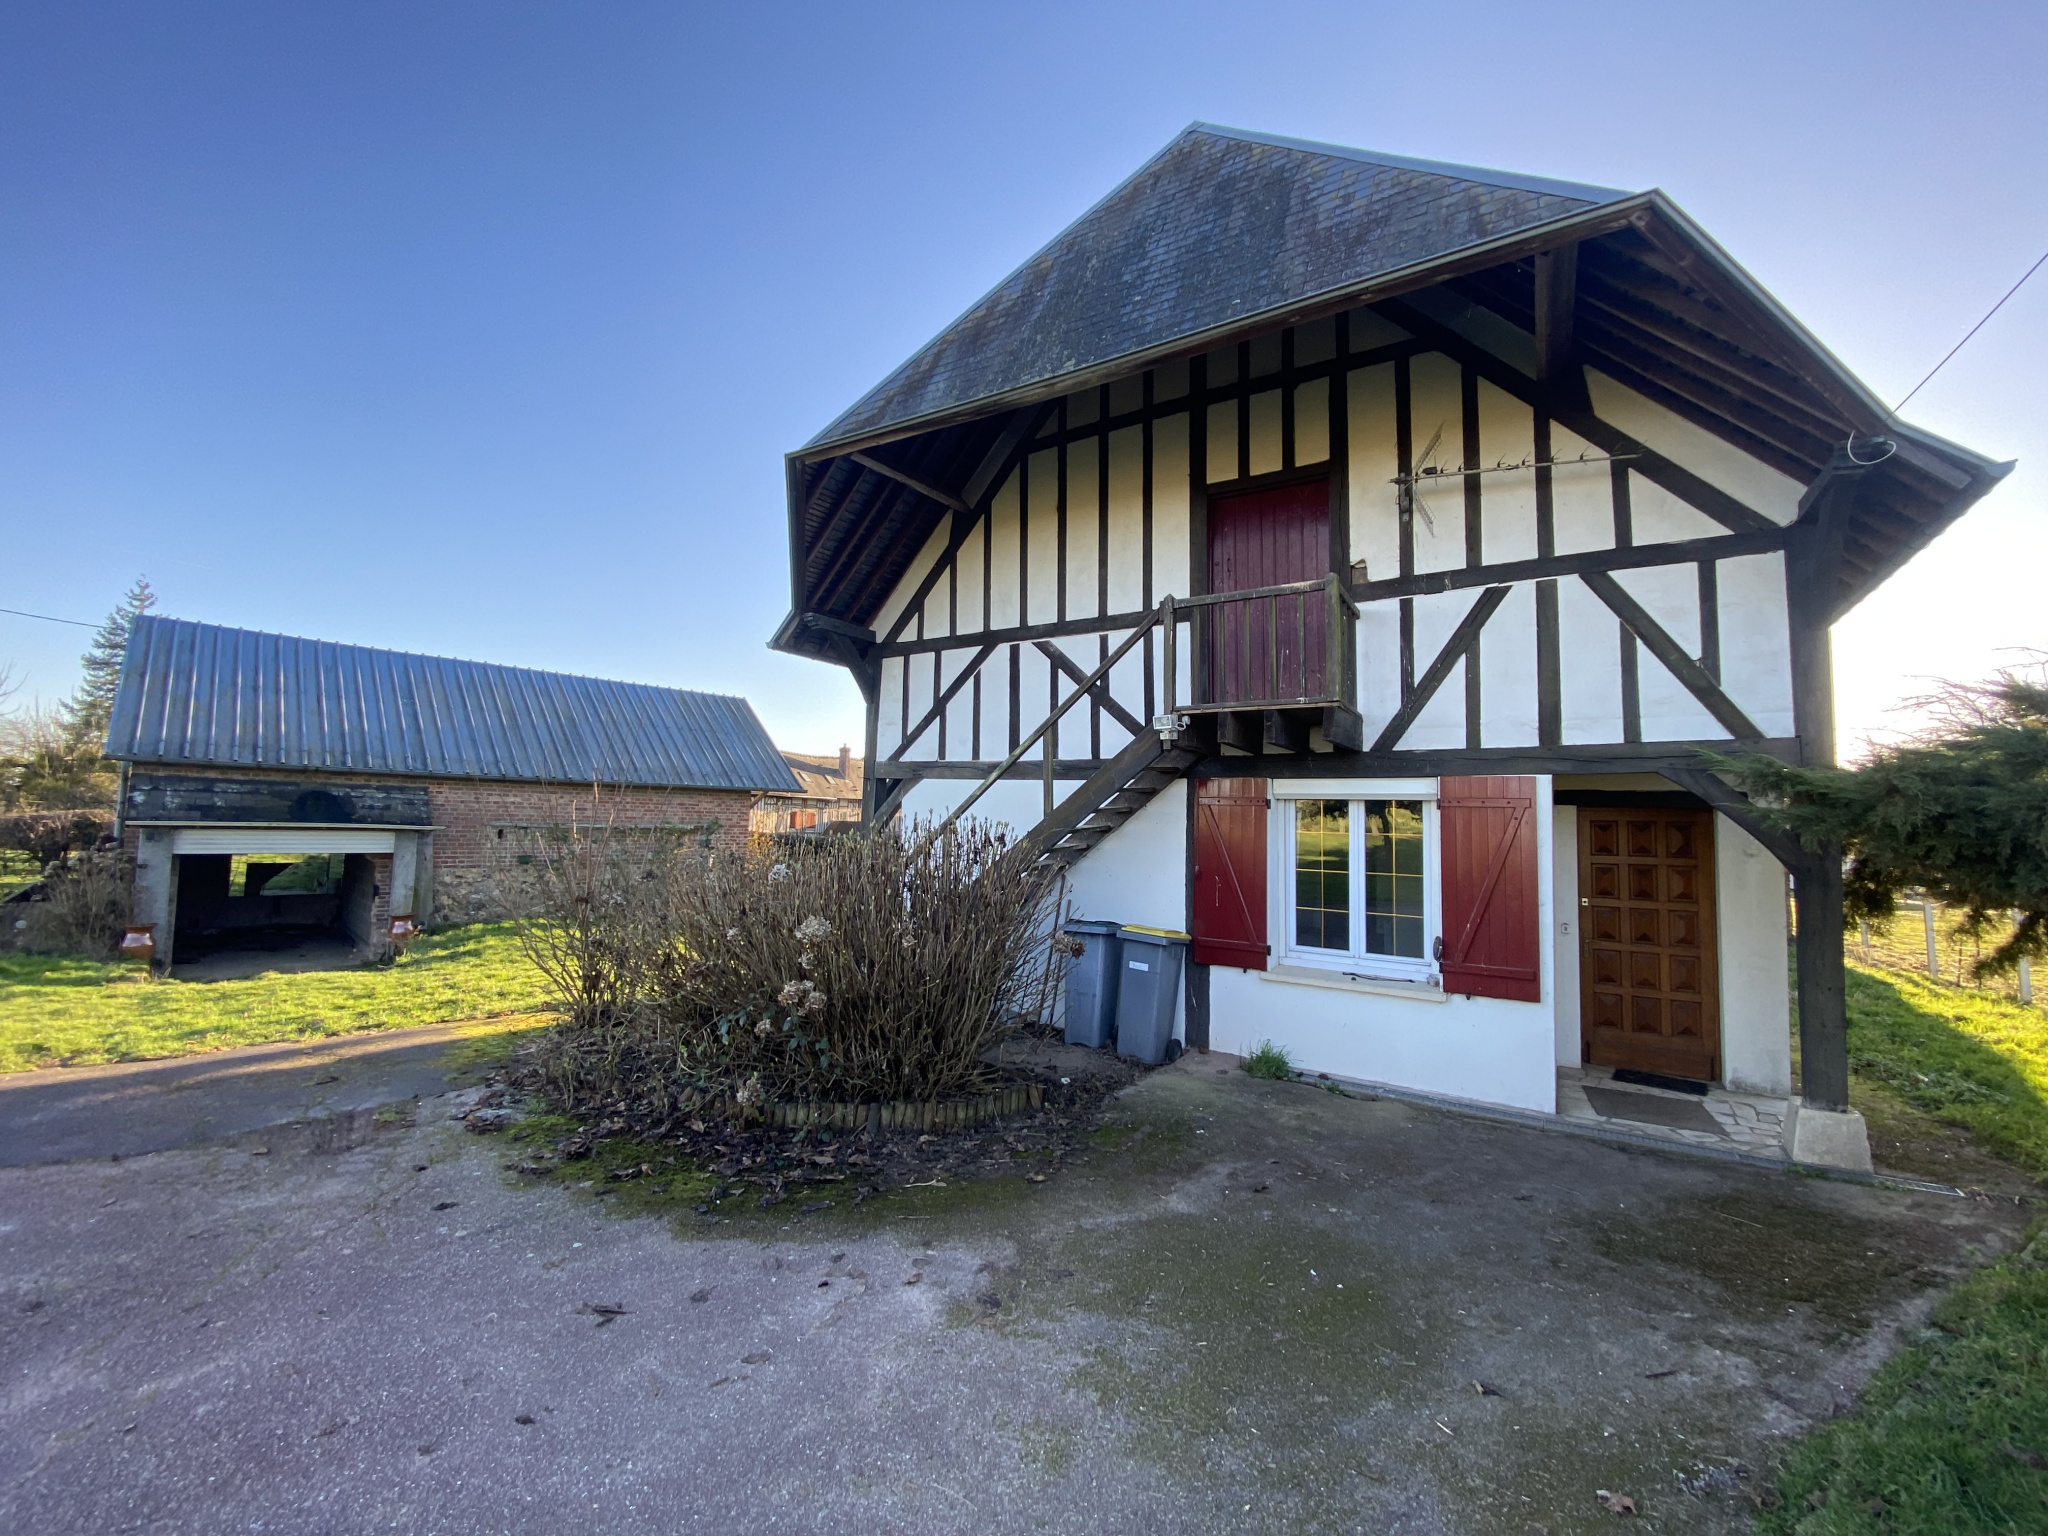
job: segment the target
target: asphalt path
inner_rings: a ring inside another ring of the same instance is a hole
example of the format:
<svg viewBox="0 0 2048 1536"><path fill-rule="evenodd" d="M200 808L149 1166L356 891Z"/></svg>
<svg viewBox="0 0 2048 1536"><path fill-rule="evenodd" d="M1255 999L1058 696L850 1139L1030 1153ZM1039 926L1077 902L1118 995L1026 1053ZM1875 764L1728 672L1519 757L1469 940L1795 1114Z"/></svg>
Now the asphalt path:
<svg viewBox="0 0 2048 1536"><path fill-rule="evenodd" d="M1560 1533L1614 1529L1597 1491L1629 1494L1645 1531L1747 1531L1753 1490L1788 1439L1840 1409L1948 1279L2010 1244L2022 1212L1986 1203L1750 1170L1250 1078L1194 1056L1128 1090L1099 1146L1042 1184L1010 1174L967 1188L898 1191L858 1208L623 1219L596 1188L534 1184L511 1170L516 1148L453 1123L471 1093L424 1094L403 1113L313 1117L331 1131L0 1170L0 1529L48 1536L116 1532L1189 1532Z"/></svg>

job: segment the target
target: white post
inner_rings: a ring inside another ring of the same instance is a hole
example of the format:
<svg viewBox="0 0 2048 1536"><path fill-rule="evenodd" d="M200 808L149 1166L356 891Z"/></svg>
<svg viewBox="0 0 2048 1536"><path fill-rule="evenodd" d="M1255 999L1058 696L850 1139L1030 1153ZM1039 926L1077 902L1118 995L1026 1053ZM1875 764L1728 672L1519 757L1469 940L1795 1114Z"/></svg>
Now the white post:
<svg viewBox="0 0 2048 1536"><path fill-rule="evenodd" d="M1859 919L1859 937L1862 961L1867 965L1870 961L1870 944L1869 925L1867 919Z"/></svg>
<svg viewBox="0 0 2048 1536"><path fill-rule="evenodd" d="M1933 979L1940 980L1934 911L1931 897L1923 890L1921 898L1928 975Z"/></svg>
<svg viewBox="0 0 2048 1536"><path fill-rule="evenodd" d="M2031 1005L2033 1000L2030 962L2028 958L2023 956L2018 963L2018 1001L2023 1005Z"/></svg>

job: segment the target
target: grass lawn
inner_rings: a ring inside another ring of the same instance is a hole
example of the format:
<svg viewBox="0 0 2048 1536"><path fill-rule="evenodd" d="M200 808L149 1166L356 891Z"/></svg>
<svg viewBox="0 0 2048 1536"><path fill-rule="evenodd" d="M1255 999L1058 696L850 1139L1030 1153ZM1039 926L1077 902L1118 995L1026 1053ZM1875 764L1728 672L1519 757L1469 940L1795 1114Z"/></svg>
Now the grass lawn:
<svg viewBox="0 0 2048 1536"><path fill-rule="evenodd" d="M525 958L511 924L483 924L437 932L418 939L396 963L336 971L263 975L251 979L203 982L143 978L128 967L50 956L0 955L0 1071L157 1058L231 1047L531 1012L547 1006L543 978Z"/></svg>
<svg viewBox="0 0 2048 1536"><path fill-rule="evenodd" d="M40 878L41 866L28 854L13 850L0 850L0 901Z"/></svg>
<svg viewBox="0 0 2048 1536"><path fill-rule="evenodd" d="M1959 1285L1939 1304L1927 1329L1872 1379L1855 1411L1818 1431L1789 1453L1776 1477L1782 1504L1762 1517L1761 1529L1772 1536L1989 1536L2048 1530L2048 1226L2037 1224L2027 1247ZM1937 984L1900 970L1852 967L1848 979L1853 1096L1868 1105L1872 1126L1938 1122L1963 1129L1984 1149L2035 1179L2048 1179L2048 1014L1975 990Z"/></svg>

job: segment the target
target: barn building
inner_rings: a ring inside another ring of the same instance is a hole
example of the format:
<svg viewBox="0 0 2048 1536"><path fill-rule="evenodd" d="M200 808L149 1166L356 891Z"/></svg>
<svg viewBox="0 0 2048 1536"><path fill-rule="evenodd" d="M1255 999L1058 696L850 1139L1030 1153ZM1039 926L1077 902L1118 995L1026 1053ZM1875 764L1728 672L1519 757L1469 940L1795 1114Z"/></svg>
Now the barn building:
<svg viewBox="0 0 2048 1536"><path fill-rule="evenodd" d="M1194 1048L1276 1041L1314 1072L1522 1115L1590 1117L1732 1149L1867 1166L1867 1136L1847 1097L1839 850L1808 851L1772 833L1700 749L1834 761L1829 628L2011 469L1899 420L1668 197L1352 150L1194 124L786 461L793 606L773 645L847 667L865 696L869 816L1001 818L1063 866L1083 915L1192 933L1178 1032ZM1792 1097L1787 875L1797 889L1802 1092Z"/></svg>
<svg viewBox="0 0 2048 1536"><path fill-rule="evenodd" d="M134 922L153 927L158 961L330 929L346 935L359 953L382 953L397 918L424 926L516 915L530 897L535 850L572 826L660 832L717 847L743 844L759 796L796 791L796 781L745 699L394 652L146 616L134 623L112 714L107 754L121 763L120 835L136 863Z"/></svg>

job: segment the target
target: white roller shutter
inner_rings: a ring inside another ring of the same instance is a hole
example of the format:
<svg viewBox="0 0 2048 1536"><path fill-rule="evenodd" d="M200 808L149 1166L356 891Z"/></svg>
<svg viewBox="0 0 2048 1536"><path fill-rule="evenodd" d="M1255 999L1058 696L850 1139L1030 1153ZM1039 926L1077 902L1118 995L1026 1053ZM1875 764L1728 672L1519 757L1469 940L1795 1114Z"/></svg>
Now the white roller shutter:
<svg viewBox="0 0 2048 1536"><path fill-rule="evenodd" d="M266 827L225 827L181 828L174 831L173 854L243 854L392 853L395 846L395 833L389 830L361 829L301 829Z"/></svg>

